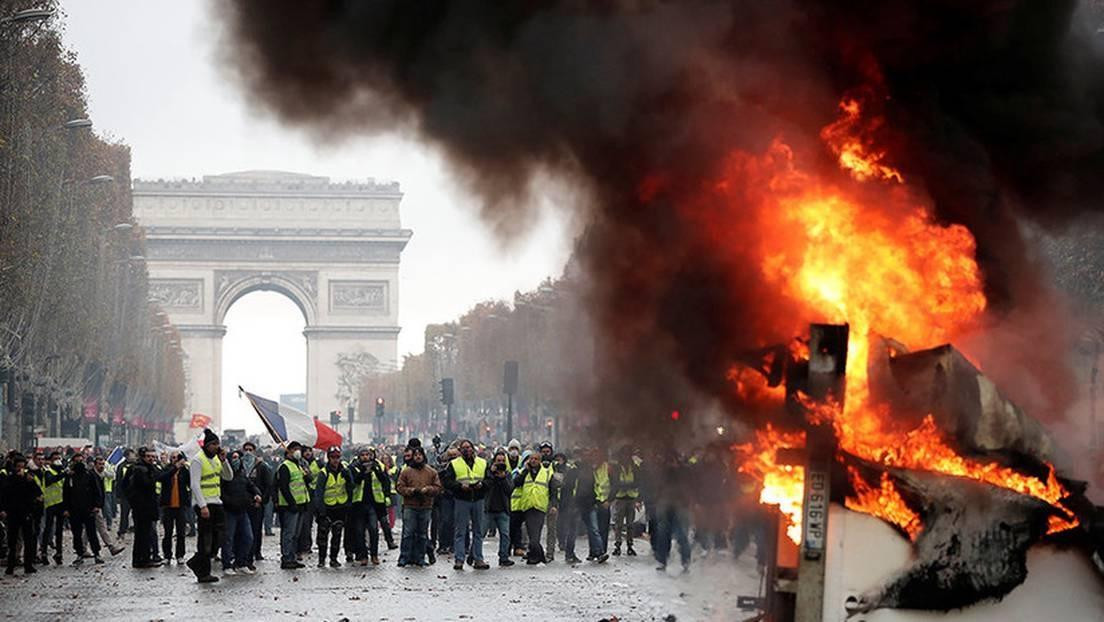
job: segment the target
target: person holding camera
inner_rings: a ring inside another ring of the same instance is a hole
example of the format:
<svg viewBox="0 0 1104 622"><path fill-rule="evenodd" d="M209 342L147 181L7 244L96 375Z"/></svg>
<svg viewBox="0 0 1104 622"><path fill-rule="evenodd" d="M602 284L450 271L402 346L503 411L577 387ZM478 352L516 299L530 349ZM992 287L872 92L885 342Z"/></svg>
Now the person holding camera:
<svg viewBox="0 0 1104 622"><path fill-rule="evenodd" d="M185 555L186 509L191 500L190 471L184 453L176 453L171 457L169 466L163 469L157 479L160 484L161 519L163 532L161 543L162 554L167 565L175 558L177 564L183 564ZM174 534L176 541L174 556L173 544Z"/></svg>
<svg viewBox="0 0 1104 622"><path fill-rule="evenodd" d="M511 547L511 542L509 530L510 522L510 503L513 490L513 484L507 462L507 454L505 450L500 448L494 454L487 479L485 483L487 502L488 523L496 526L499 543L498 552L499 566L504 567L514 566L514 562L510 559Z"/></svg>

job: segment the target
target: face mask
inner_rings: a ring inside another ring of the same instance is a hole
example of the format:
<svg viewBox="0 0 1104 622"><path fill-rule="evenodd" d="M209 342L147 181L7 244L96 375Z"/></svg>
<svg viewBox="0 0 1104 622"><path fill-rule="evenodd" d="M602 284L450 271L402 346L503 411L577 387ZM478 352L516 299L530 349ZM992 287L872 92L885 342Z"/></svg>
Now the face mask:
<svg viewBox="0 0 1104 622"><path fill-rule="evenodd" d="M251 470L254 466L256 462L256 457L251 453L246 453L241 459L242 464L246 470Z"/></svg>
<svg viewBox="0 0 1104 622"><path fill-rule="evenodd" d="M519 451L515 449L508 450L511 457L515 458L519 455Z"/></svg>
<svg viewBox="0 0 1104 622"><path fill-rule="evenodd" d="M292 459L296 460L300 460L302 456L302 454L300 450L294 450L292 454Z"/></svg>
<svg viewBox="0 0 1104 622"><path fill-rule="evenodd" d="M232 469L237 471L241 469L242 463L241 459L233 459L230 461Z"/></svg>
<svg viewBox="0 0 1104 622"><path fill-rule="evenodd" d="M59 459L52 462L53 466L60 467L63 465L62 460Z"/></svg>
<svg viewBox="0 0 1104 622"><path fill-rule="evenodd" d="M85 464L83 462L77 461L73 461L72 466L73 470L77 471L81 471L85 468Z"/></svg>

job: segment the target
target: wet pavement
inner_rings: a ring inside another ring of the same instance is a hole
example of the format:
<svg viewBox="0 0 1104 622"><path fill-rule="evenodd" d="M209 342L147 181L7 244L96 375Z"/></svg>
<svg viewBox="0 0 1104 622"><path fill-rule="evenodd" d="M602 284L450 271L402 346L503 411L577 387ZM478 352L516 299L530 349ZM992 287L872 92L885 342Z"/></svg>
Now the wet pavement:
<svg viewBox="0 0 1104 622"><path fill-rule="evenodd" d="M0 575L0 620L56 620L72 616L96 620L211 620L229 617L254 619L365 620L388 621L484 620L594 621L616 617L622 620L732 621L750 616L735 609L736 596L755 593L759 580L752 554L735 560L724 552L694 560L687 574L674 564L664 573L657 572L647 541L638 542L638 557L613 557L603 565L585 563L572 567L559 559L548 565L499 568L494 562L488 571L453 571L450 560L439 559L436 565L424 569L396 567L398 550L382 553L380 566L318 569L314 558L305 570L289 571L279 570L277 538L267 538L257 575L229 576L214 584L199 585L186 567L174 565L150 570L130 569L130 549L100 565L68 566L74 556L68 548L64 567L49 566L26 578L18 568L14 577ZM492 551L498 542L486 539L484 551ZM189 556L196 539L188 538ZM579 539L580 550L585 550L585 540Z"/></svg>

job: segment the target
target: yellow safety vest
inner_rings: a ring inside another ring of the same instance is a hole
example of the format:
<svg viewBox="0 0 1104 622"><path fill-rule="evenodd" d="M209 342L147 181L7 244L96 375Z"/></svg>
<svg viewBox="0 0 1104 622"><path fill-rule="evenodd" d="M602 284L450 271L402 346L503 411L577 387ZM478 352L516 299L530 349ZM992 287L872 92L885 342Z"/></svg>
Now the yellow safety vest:
<svg viewBox="0 0 1104 622"><path fill-rule="evenodd" d="M522 502L523 498L522 491L522 487L515 487L511 493L510 504L510 511L522 511Z"/></svg>
<svg viewBox="0 0 1104 622"><path fill-rule="evenodd" d="M618 491L616 497L619 499L635 499L639 497L639 489L635 486L630 486L625 489L624 484L635 484L635 476L633 468L626 468L622 466L619 469L619 480L622 486Z"/></svg>
<svg viewBox="0 0 1104 622"><path fill-rule="evenodd" d="M101 475L104 486L105 493L112 493L114 485L114 477L110 477L106 469Z"/></svg>
<svg viewBox="0 0 1104 622"><path fill-rule="evenodd" d="M463 484L473 485L484 480L486 472L487 463L485 459L475 456L473 464L470 468L463 457L458 457L450 461L458 483Z"/></svg>
<svg viewBox="0 0 1104 622"><path fill-rule="evenodd" d="M318 475L322 469L316 460L312 460L309 462L308 471L310 476L307 481L307 486L309 489L313 489Z"/></svg>
<svg viewBox="0 0 1104 622"><path fill-rule="evenodd" d="M600 504L608 501L611 488L607 463L604 463L595 470L594 479L594 491L596 499Z"/></svg>
<svg viewBox="0 0 1104 622"><path fill-rule="evenodd" d="M369 476L371 479L371 488L374 502L380 504L386 503L390 500L384 496L382 484L379 477L376 476L374 471L369 471ZM383 471L382 463L376 460L376 465Z"/></svg>
<svg viewBox="0 0 1104 622"><path fill-rule="evenodd" d="M63 493L64 477L55 482L45 486L43 490L44 502L44 507L49 508L61 503L63 499ZM49 475L54 476L58 474L52 467L46 467L46 471ZM45 482L45 475L42 481Z"/></svg>
<svg viewBox="0 0 1104 622"><path fill-rule="evenodd" d="M281 466L287 468L289 475L289 486L292 497L290 501L285 498L282 490L278 490L277 507L283 507L293 505L302 505L308 502L308 495L303 472L300 466L293 461L285 459Z"/></svg>
<svg viewBox="0 0 1104 622"><path fill-rule="evenodd" d="M346 487L346 479L342 473L335 474L327 470L326 482L324 492L324 505L329 506L342 505L348 502L349 497Z"/></svg>
<svg viewBox="0 0 1104 622"><path fill-rule="evenodd" d="M220 497L221 491L221 481L222 467L221 462L218 456L208 458L202 450L199 454L201 465L201 474L200 489L202 496L206 499Z"/></svg>
<svg viewBox="0 0 1104 622"><path fill-rule="evenodd" d="M531 509L536 509L542 512L547 512L549 503L549 484L553 475L553 468L542 466L534 478L531 471L527 468L521 495L520 511L525 511Z"/></svg>

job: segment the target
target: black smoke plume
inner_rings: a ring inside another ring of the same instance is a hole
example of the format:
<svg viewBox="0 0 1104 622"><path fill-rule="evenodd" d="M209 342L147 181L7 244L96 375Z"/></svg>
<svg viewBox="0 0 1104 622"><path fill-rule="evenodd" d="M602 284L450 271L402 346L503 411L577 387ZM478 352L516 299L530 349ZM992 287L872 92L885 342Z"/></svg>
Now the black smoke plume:
<svg viewBox="0 0 1104 622"><path fill-rule="evenodd" d="M331 136L398 129L410 131L441 148L455 169L485 200L482 216L504 236L526 225L533 174L549 172L589 191L578 255L592 281L592 311L602 343L606 407L638 412L679 403L691 392L729 401L732 396L725 374L738 352L789 339L778 328L787 306L756 275L755 239L732 239L733 251L720 258L702 242L701 221L687 222L673 207L715 178L725 155L737 149L760 154L777 135L821 160L812 165L834 176L832 158L815 139L844 94L875 85L886 121L878 137L894 167L931 196L938 219L967 226L976 237L989 303L997 319L1050 294L1043 271L1020 230L1023 221L1055 229L1082 211L1097 209L1104 184L1104 62L1086 11L1071 0L914 0L636 1L238 0L217 5L227 25L227 55L253 94L285 120ZM1064 344L1016 343L997 355L1030 367L1063 369ZM1063 397L1053 390L1036 405L1061 411Z"/></svg>

